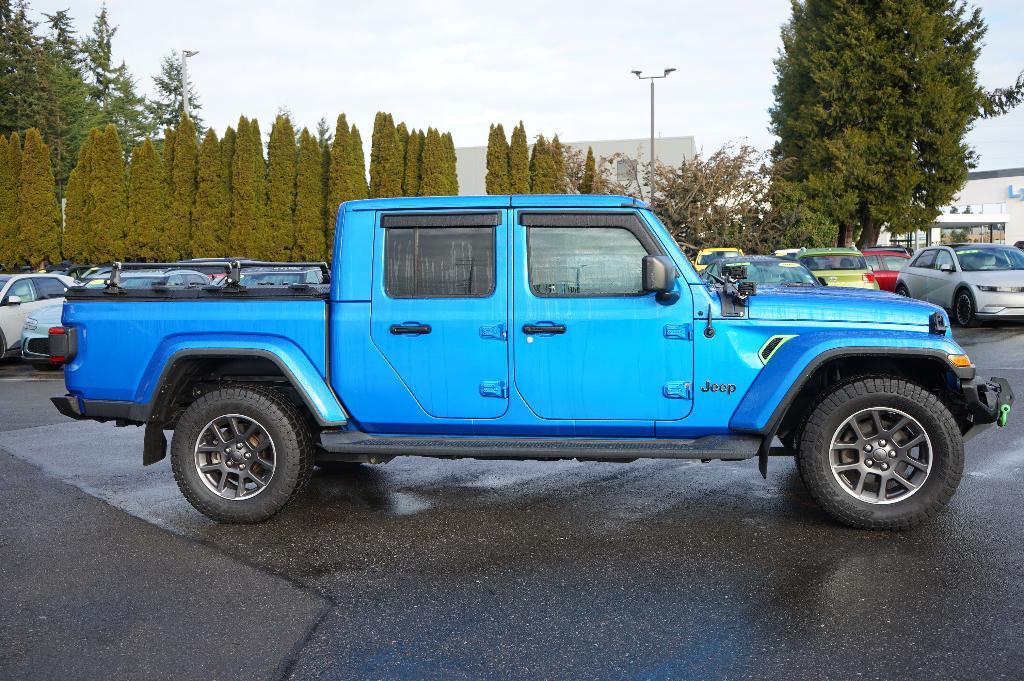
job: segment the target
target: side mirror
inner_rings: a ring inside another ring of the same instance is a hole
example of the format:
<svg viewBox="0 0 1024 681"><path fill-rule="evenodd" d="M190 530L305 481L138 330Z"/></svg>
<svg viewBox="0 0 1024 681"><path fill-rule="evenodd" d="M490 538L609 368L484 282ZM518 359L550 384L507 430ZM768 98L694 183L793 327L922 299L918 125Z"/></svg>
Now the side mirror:
<svg viewBox="0 0 1024 681"><path fill-rule="evenodd" d="M642 278L643 290L647 292L655 292L657 302L668 305L675 303L679 298L679 294L674 290L677 278L677 272L673 262L668 256L660 255L648 255L642 259Z"/></svg>
<svg viewBox="0 0 1024 681"><path fill-rule="evenodd" d="M20 296L14 295L9 295L5 300L3 304L9 306L17 306L21 304L22 300Z"/></svg>
<svg viewBox="0 0 1024 681"><path fill-rule="evenodd" d="M954 268L952 264L944 263L939 266L939 271L946 273L950 273L954 272Z"/></svg>
<svg viewBox="0 0 1024 681"><path fill-rule="evenodd" d="M827 280L823 277L819 276L817 278L819 282L822 286L828 286Z"/></svg>

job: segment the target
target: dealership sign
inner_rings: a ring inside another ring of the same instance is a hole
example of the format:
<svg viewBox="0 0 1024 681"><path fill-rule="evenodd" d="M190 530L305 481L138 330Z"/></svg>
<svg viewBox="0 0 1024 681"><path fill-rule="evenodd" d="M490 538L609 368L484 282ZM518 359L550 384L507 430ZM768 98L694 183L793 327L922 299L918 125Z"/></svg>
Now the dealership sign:
<svg viewBox="0 0 1024 681"><path fill-rule="evenodd" d="M1013 199L1015 198L1019 199L1024 200L1024 189L1021 189L1016 192L1015 193L1013 185L1009 185L1008 190L1008 194L1009 198Z"/></svg>

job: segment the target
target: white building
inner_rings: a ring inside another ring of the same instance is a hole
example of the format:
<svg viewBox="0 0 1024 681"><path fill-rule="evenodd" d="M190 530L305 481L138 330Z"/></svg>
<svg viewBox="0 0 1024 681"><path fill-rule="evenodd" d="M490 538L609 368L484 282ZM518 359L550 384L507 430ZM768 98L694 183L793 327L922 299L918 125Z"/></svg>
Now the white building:
<svg viewBox="0 0 1024 681"><path fill-rule="evenodd" d="M460 195L486 195L485 181L486 173L486 145L477 147L462 147L456 149L458 178ZM592 148L597 161L620 154L631 159L639 159L644 164L649 157L650 138L639 139L568 142L564 144L578 148L585 156L588 147ZM695 141L693 136L655 137L655 155L659 163L678 167L684 159L692 159L695 153ZM625 182L633 177L632 168L627 166L628 161L620 161L616 171L619 180Z"/></svg>

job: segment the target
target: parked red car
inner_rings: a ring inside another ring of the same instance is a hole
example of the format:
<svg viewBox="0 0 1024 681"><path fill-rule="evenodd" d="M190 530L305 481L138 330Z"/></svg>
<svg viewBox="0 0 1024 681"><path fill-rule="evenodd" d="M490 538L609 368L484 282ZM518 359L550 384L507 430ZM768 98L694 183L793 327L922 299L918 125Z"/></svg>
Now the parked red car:
<svg viewBox="0 0 1024 681"><path fill-rule="evenodd" d="M862 253L867 263L874 271L875 277L880 289L890 292L894 292L900 270L906 265L910 258L905 252L881 248L864 249Z"/></svg>

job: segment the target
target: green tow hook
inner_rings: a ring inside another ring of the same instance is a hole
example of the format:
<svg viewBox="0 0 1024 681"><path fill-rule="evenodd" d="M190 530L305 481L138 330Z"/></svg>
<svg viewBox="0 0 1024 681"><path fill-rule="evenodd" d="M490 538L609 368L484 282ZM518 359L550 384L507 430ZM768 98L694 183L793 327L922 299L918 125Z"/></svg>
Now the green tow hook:
<svg viewBox="0 0 1024 681"><path fill-rule="evenodd" d="M1006 425L1011 408L1010 404L1002 404L999 408L999 413L997 419L997 423L999 427L1003 427Z"/></svg>

